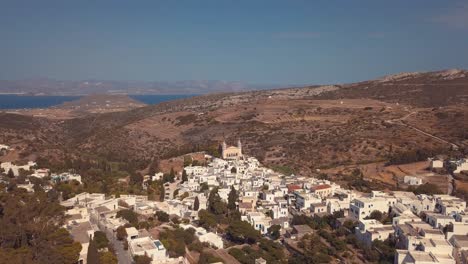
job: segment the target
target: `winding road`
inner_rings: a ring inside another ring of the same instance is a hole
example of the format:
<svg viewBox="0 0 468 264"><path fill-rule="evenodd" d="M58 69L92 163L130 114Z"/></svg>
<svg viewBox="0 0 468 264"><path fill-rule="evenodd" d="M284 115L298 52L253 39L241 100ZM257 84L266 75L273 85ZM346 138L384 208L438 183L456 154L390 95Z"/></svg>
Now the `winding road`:
<svg viewBox="0 0 468 264"><path fill-rule="evenodd" d="M393 124L401 125L414 130L424 135L432 138L436 140L447 144L451 146L455 149L459 149L461 147L460 146L454 143L434 135L424 131L405 122L404 121L412 115L419 113L417 111L413 111L408 114L400 118L385 121L386 123Z"/></svg>

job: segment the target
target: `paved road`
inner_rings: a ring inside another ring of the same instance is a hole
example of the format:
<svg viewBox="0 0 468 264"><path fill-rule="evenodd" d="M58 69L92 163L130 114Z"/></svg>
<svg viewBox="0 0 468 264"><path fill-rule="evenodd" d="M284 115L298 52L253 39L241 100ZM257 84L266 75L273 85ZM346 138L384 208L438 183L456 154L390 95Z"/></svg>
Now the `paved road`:
<svg viewBox="0 0 468 264"><path fill-rule="evenodd" d="M128 250L124 250L123 243L123 242L116 239L111 230L107 230L106 232L105 230L106 235L115 251L115 253L118 259L118 263L121 264L132 264L132 259Z"/></svg>
<svg viewBox="0 0 468 264"><path fill-rule="evenodd" d="M175 180L175 182L173 183L169 183L169 186L167 186L165 185L168 183L164 184L165 195L165 199L173 199L174 197L174 192L177 188L181 180Z"/></svg>
<svg viewBox="0 0 468 264"><path fill-rule="evenodd" d="M112 248L113 248L118 259L118 263L121 264L132 264L132 259L130 254L128 250L125 250L123 246L123 242L118 240L111 229L108 229L97 221L96 219L92 218L91 217L91 222L95 224L97 224L96 225L100 231L104 232L110 243Z"/></svg>

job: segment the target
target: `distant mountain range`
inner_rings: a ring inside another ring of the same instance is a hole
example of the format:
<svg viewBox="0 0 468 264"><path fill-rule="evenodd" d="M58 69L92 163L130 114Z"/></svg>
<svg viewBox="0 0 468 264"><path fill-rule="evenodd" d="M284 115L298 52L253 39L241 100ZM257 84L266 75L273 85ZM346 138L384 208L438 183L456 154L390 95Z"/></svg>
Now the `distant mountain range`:
<svg viewBox="0 0 468 264"><path fill-rule="evenodd" d="M78 95L101 94L203 94L221 92L239 92L255 90L260 90L284 87L284 86L252 84L234 81L210 80L193 80L169 82L120 81L113 81L93 80L75 81L57 80L46 78L39 78L35 79L15 80L0 80L0 93L7 94L49 95Z"/></svg>

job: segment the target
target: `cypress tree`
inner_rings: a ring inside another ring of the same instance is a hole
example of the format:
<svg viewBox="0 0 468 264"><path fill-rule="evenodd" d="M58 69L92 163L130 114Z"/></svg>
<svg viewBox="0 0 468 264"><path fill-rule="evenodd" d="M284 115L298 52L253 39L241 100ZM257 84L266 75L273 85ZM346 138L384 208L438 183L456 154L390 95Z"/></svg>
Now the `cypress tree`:
<svg viewBox="0 0 468 264"><path fill-rule="evenodd" d="M90 240L88 248L87 259L87 263L90 264L99 264L99 255L97 247L95 242L90 236Z"/></svg>
<svg viewBox="0 0 468 264"><path fill-rule="evenodd" d="M199 209L199 205L200 205L198 196L196 196L194 202L194 206L193 210L196 211L200 210Z"/></svg>
<svg viewBox="0 0 468 264"><path fill-rule="evenodd" d="M189 180L188 179L188 178L186 170L183 170L182 175L182 181L181 182L183 183Z"/></svg>
<svg viewBox="0 0 468 264"><path fill-rule="evenodd" d="M7 176L10 178L14 178L15 177L13 172L11 168L8 170Z"/></svg>
<svg viewBox="0 0 468 264"><path fill-rule="evenodd" d="M231 190L228 196L228 205L227 205L229 210L236 210L236 201L238 200L238 196L237 192L233 186L231 186Z"/></svg>
<svg viewBox="0 0 468 264"><path fill-rule="evenodd" d="M169 176L170 182L173 183L175 179L175 172L173 168L171 168Z"/></svg>

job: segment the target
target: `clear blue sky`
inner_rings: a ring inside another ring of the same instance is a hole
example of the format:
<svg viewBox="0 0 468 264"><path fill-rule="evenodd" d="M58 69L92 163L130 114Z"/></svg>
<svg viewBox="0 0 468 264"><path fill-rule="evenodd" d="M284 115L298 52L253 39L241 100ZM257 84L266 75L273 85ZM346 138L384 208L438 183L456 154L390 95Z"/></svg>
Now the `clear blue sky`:
<svg viewBox="0 0 468 264"><path fill-rule="evenodd" d="M91 79L120 80L225 80L275 84L330 83L356 81L404 71L424 71L451 68L468 68L468 1L432 0L344 0L340 1L286 0L120 0L0 0L0 79L17 79L39 77L74 80Z"/></svg>

